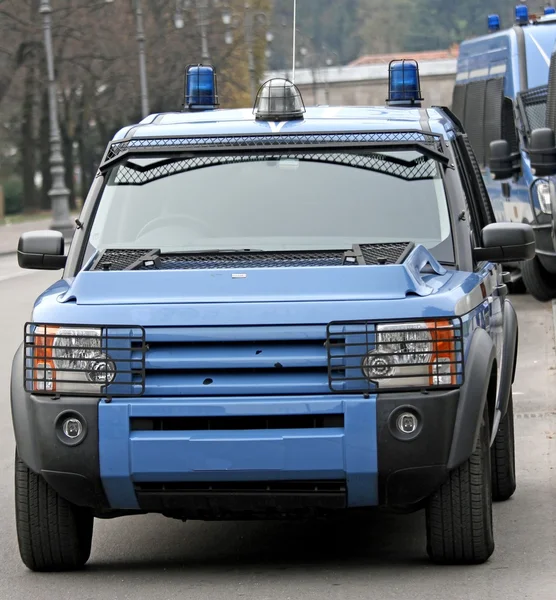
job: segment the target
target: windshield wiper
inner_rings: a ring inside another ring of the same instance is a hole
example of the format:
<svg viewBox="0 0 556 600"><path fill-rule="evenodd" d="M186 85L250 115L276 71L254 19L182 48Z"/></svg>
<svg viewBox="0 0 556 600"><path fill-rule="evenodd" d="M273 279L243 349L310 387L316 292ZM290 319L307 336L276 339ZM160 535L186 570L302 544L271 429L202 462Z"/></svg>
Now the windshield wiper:
<svg viewBox="0 0 556 600"><path fill-rule="evenodd" d="M166 256L208 255L235 254L245 254L257 252L265 252L261 249L220 249L186 250L166 252L162 252L158 249L149 250L149 251L128 265L124 270L134 270L139 267L153 267L158 269L161 268L161 257Z"/></svg>

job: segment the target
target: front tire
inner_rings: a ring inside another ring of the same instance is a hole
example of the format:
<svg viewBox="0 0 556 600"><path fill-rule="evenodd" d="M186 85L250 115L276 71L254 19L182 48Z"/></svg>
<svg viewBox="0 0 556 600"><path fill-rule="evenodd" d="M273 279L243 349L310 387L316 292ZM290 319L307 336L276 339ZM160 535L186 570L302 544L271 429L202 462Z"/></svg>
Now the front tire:
<svg viewBox="0 0 556 600"><path fill-rule="evenodd" d="M90 511L72 504L57 494L44 479L30 470L16 454L15 465L15 491L16 525L19 548L22 561L31 571L68 571L82 568L88 560L91 550L93 526L93 517Z"/></svg>
<svg viewBox="0 0 556 600"><path fill-rule="evenodd" d="M523 280L530 294L537 300L543 302L547 302L556 298L556 277L545 269L536 255L534 259L524 262L521 267Z"/></svg>
<svg viewBox="0 0 556 600"><path fill-rule="evenodd" d="M516 489L515 447L513 399L510 391L510 397L506 415L500 422L497 434L491 449L492 479L493 501L506 501L513 495Z"/></svg>
<svg viewBox="0 0 556 600"><path fill-rule="evenodd" d="M475 451L465 463L450 473L448 480L431 497L426 508L427 540L427 553L433 562L441 564L480 564L486 562L492 554L495 546L493 535L491 467L491 456L489 444L489 425L488 408L485 406L482 424Z"/></svg>

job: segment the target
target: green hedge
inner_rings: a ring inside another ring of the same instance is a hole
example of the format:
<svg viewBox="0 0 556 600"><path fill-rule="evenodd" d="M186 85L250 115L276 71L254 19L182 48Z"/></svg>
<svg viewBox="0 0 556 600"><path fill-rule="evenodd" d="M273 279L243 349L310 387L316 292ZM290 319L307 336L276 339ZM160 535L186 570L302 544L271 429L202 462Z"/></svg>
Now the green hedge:
<svg viewBox="0 0 556 600"><path fill-rule="evenodd" d="M2 183L4 193L5 209L5 214L9 215L17 214L23 211L23 205L24 197L22 180L16 177L12 177Z"/></svg>

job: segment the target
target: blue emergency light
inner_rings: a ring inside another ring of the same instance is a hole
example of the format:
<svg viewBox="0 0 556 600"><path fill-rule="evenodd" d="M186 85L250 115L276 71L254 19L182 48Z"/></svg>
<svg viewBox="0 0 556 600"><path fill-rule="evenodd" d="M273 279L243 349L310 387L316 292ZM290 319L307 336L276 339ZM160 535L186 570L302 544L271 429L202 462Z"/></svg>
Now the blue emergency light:
<svg viewBox="0 0 556 600"><path fill-rule="evenodd" d="M184 110L195 111L213 110L218 106L217 85L215 69L210 65L200 65L190 65L186 67L185 78L185 99Z"/></svg>
<svg viewBox="0 0 556 600"><path fill-rule="evenodd" d="M411 106L420 107L423 99L421 95L419 70L418 63L414 60L404 60L393 60L389 66L389 97L386 102L392 106Z"/></svg>
<svg viewBox="0 0 556 600"><path fill-rule="evenodd" d="M515 7L516 23L520 25L527 25L529 22L529 13L527 5L519 5Z"/></svg>
<svg viewBox="0 0 556 600"><path fill-rule="evenodd" d="M544 10L544 15L551 15L556 14L556 8L551 6L547 6Z"/></svg>
<svg viewBox="0 0 556 600"><path fill-rule="evenodd" d="M274 78L263 84L258 92L253 111L257 120L272 121L284 121L302 119L305 112L305 106L299 89L290 81L286 79Z"/></svg>
<svg viewBox="0 0 556 600"><path fill-rule="evenodd" d="M500 30L501 25L500 18L498 14L493 14L488 16L488 30L492 33Z"/></svg>

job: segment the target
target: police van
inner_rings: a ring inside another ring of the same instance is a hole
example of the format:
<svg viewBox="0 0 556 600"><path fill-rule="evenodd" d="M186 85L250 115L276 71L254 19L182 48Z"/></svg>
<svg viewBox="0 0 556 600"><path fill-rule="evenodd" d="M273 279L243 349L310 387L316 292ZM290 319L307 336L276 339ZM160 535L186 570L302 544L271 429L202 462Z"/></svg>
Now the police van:
<svg viewBox="0 0 556 600"><path fill-rule="evenodd" d="M499 15L492 15L488 17L489 34L463 42L460 47L452 109L461 121L468 135L476 155L490 196L497 221L530 223L536 231L537 255L532 261L507 265L512 274L512 282L517 283L522 275L524 283L533 296L542 301L556 298L556 248L550 236L551 220L549 181L534 174L526 151L532 130L544 126L545 122L550 59L556 39L556 9L548 6L540 17L530 14L527 6L519 4L516 8L516 22L513 28L501 31ZM508 177L501 177L492 171L489 161L491 142L507 141L515 165Z"/></svg>
<svg viewBox="0 0 556 600"><path fill-rule="evenodd" d="M61 278L38 297L12 365L11 402L16 445L15 472L16 525L22 561L33 571L81 569L89 559L94 520L153 513L180 520L331 518L368 509L427 512L425 551L436 564L485 563L494 551L492 502L510 499L516 488L512 387L517 359L518 324L500 263L532 259L535 251L534 233L527 223L497 223L468 137L447 108L423 108L416 61L394 61L390 66L389 104L378 107L305 107L299 89L289 80L274 79L261 86L254 109L219 110L214 68L203 64L187 67L184 111L153 115L120 131L109 144L85 202L67 255L62 235L53 231L26 232L19 241L18 258L22 268L62 270Z"/></svg>

